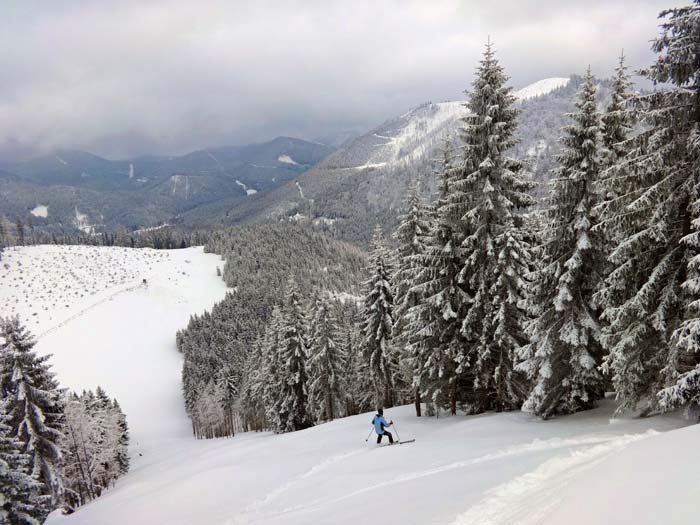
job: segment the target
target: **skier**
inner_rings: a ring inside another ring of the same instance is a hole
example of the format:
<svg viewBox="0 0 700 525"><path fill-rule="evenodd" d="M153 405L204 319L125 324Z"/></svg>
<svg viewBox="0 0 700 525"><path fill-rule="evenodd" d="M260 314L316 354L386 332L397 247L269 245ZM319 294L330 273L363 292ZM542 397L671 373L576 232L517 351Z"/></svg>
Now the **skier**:
<svg viewBox="0 0 700 525"><path fill-rule="evenodd" d="M384 429L393 425L393 420L387 423L387 422L383 415L383 409L379 408L377 414L373 417L372 424L378 436L377 439L377 444L380 444L383 436L388 436L390 444L393 444L394 442L392 434Z"/></svg>

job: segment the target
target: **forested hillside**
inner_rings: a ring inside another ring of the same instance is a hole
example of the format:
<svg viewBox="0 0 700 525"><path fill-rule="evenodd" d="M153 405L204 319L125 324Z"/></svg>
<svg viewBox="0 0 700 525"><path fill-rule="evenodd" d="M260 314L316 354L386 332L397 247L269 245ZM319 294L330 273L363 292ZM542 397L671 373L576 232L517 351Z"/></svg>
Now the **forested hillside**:
<svg viewBox="0 0 700 525"><path fill-rule="evenodd" d="M232 433L234 424L242 425L232 420L247 373L248 359L255 341L271 317L275 305L281 304L284 290L292 278L307 301L318 295L336 303L335 307L351 316L359 295L365 259L363 252L355 247L306 230L296 225L279 224L236 227L212 234L205 250L222 255L222 278L232 289L223 300L203 316L193 316L187 328L177 334L178 349L184 354L183 385L187 409L197 428L203 435Z"/></svg>

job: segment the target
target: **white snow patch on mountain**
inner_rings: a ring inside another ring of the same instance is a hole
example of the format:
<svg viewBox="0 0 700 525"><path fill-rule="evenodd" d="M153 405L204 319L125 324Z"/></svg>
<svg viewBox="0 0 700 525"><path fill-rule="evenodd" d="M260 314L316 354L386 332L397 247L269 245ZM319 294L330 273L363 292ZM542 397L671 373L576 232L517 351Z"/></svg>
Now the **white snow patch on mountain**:
<svg viewBox="0 0 700 525"><path fill-rule="evenodd" d="M514 96L519 100L525 100L550 93L555 90L567 86L570 80L568 77L554 77L540 80L514 92Z"/></svg>
<svg viewBox="0 0 700 525"><path fill-rule="evenodd" d="M89 222L89 217L85 214L81 213L76 206L75 208L74 223L75 227L80 230L87 234L93 234L95 230L95 226Z"/></svg>
<svg viewBox="0 0 700 525"><path fill-rule="evenodd" d="M277 159L279 162L288 164L293 165L297 165L299 164L290 157L291 156L284 154L286 155L280 155Z"/></svg>
<svg viewBox="0 0 700 525"><path fill-rule="evenodd" d="M297 181L295 181L296 187L297 187L301 198L304 199L304 193L302 188L299 182Z"/></svg>
<svg viewBox="0 0 700 525"><path fill-rule="evenodd" d="M37 206L33 208L30 212L32 216L44 218L48 217L48 206L46 205L37 205Z"/></svg>
<svg viewBox="0 0 700 525"><path fill-rule="evenodd" d="M133 163L130 163L129 168L129 179L133 179L134 177L134 167Z"/></svg>
<svg viewBox="0 0 700 525"><path fill-rule="evenodd" d="M55 155L56 160L60 163L64 165L68 165L68 162L64 160L64 159L57 155Z"/></svg>
<svg viewBox="0 0 700 525"><path fill-rule="evenodd" d="M257 193L257 190L250 188L245 184L238 180L235 180L236 184L243 188L247 195L249 196Z"/></svg>

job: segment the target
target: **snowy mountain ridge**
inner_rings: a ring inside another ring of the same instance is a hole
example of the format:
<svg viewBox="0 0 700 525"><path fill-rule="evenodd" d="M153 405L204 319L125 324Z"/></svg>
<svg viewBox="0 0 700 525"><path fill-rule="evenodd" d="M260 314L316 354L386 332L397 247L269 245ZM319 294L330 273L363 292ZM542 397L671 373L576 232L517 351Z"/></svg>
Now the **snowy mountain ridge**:
<svg viewBox="0 0 700 525"><path fill-rule="evenodd" d="M357 158L347 160L347 165L342 165L343 161L335 167L343 168L364 169L394 167L419 161L435 149L437 142L448 136L455 138L460 119L467 115L464 101L448 101L436 103L425 103L412 109L395 119L391 119L355 141L351 149L361 151ZM540 80L513 92L516 99L520 102L550 93L569 84L570 78L555 77Z"/></svg>

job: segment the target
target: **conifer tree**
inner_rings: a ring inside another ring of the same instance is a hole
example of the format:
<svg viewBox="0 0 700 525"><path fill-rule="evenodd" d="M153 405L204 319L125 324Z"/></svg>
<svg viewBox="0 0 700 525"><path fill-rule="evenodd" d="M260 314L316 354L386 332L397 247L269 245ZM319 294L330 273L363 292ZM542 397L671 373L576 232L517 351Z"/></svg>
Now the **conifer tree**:
<svg viewBox="0 0 700 525"><path fill-rule="evenodd" d="M576 103L577 111L569 116L573 122L564 129L563 150L558 159L559 167L553 170L547 211L548 219L544 242L540 248L541 266L537 273L532 300L535 319L529 327L532 342L521 351L525 359L518 367L526 372L534 385L523 408L545 418L558 414L575 412L593 407L604 392L602 378L598 370L602 353L599 342L600 326L597 309L592 298L603 276L604 266L603 244L599 235L591 231L596 223L593 208L599 200L594 186L599 176L602 153L601 119L596 107L596 87L589 68Z"/></svg>
<svg viewBox="0 0 700 525"><path fill-rule="evenodd" d="M343 352L343 347L338 344L338 328L336 319L331 310L328 301L320 295L315 301L310 332L309 353L309 362L311 372L309 394L311 404L317 411L317 421L332 420L339 415L338 411L339 403L342 397L342 386L341 379L345 371L346 357Z"/></svg>
<svg viewBox="0 0 700 525"><path fill-rule="evenodd" d="M617 197L603 209L601 229L617 232L620 242L608 257L614 267L596 298L604 308L602 316L609 324L603 331L603 343L609 353L604 362L604 370L610 373L620 404L619 410L639 408L645 414L659 409L657 395L661 390L687 378L684 371L696 361L698 355L684 351L686 325L672 338L685 316L685 307L692 299L689 294L693 286L684 288L688 266L695 254L694 243L681 241L692 233L692 221L697 210L691 205L698 197L699 168L697 150L700 122L700 33L696 30L700 23L700 3L696 1L690 6L662 12L662 35L654 41L652 48L659 56L655 63L641 73L655 84L671 84L670 88L634 98L632 102L642 124L642 131L632 139L626 157L609 168L603 181L604 188Z"/></svg>
<svg viewBox="0 0 700 525"><path fill-rule="evenodd" d="M18 317L0 320L0 396L7 401L7 422L11 429L11 435L22 443L22 452L29 456L30 466L30 474L42 484L41 493L50 497L52 509L60 504L63 490L60 473L61 455L58 443L61 436L63 409L60 390L47 362L50 356L39 357L33 349L35 343L33 338L20 322Z"/></svg>
<svg viewBox="0 0 700 525"><path fill-rule="evenodd" d="M625 157L629 148L628 140L632 129L632 114L627 105L632 95L630 81L625 64L625 57L623 52L619 58L619 62L612 85L611 100L601 117L602 125L602 141L604 156L602 163L604 167L615 164Z"/></svg>
<svg viewBox="0 0 700 525"><path fill-rule="evenodd" d="M126 416L122 410L121 407L116 399L114 399L112 405L112 411L116 414L116 418L118 430L118 434L117 445L115 455L115 459L119 475L125 474L129 471L130 463L128 448L130 440L129 435L129 431Z"/></svg>
<svg viewBox="0 0 700 525"><path fill-rule="evenodd" d="M17 438L12 435L12 429L7 423L7 400L0 400L0 523L14 524L37 525L43 522L48 510L39 501L39 493L40 485L28 472L30 457L23 452L23 445Z"/></svg>
<svg viewBox="0 0 700 525"><path fill-rule="evenodd" d="M478 69L467 104L470 113L465 119L461 135L463 144L464 164L450 182L450 198L454 211L459 213L455 228L458 238L464 236L463 246L467 254L459 279L470 290L471 300L462 325L462 333L469 343L460 357L460 371L467 371L474 376L474 398L471 406L477 411L493 409L499 411L518 407L525 394L524 384L514 371L516 354L527 341L524 327L526 316L522 303L531 258L521 215L534 201L528 192L535 184L524 174L522 162L508 157L505 153L516 144L515 134L518 112L510 87L505 86L508 79L499 63L489 42Z"/></svg>
<svg viewBox="0 0 700 525"><path fill-rule="evenodd" d="M280 421L280 431L285 432L300 430L312 425L311 419L308 409L308 359L307 322L299 290L293 277L289 277L283 306L279 348L280 381L281 385L280 400L276 410Z"/></svg>
<svg viewBox="0 0 700 525"><path fill-rule="evenodd" d="M465 259L461 242L456 239L453 224L452 208L449 203L450 189L449 181L453 171L453 157L450 143L448 139L443 148L440 174L440 191L436 204L432 207L430 231L425 240L424 254L417 256L418 269L413 290L420 302L409 309L407 327L410 357L414 376L414 384L435 405L448 407L452 415L456 414L460 386L457 359L466 342L461 332L461 322L464 318L470 298L459 278Z"/></svg>
<svg viewBox="0 0 700 525"><path fill-rule="evenodd" d="M428 219L418 191L415 181L409 185L405 207L406 211L404 215L400 217L399 225L393 235L398 244L396 257L397 261L397 267L392 279L392 283L395 293L395 317L396 321L393 334L396 347L400 349L400 365L410 368L411 364L408 355L408 349L410 337L408 329L409 320L407 315L410 308L416 306L421 300L414 287L420 267L418 258L425 252L425 241L429 231ZM420 387L415 385L415 403L417 416L421 415L421 402Z"/></svg>
<svg viewBox="0 0 700 525"><path fill-rule="evenodd" d="M394 321L393 313L394 305L394 297L390 282L392 273L390 255L385 245L381 227L376 226L371 243L371 250L369 266L370 277L364 284L365 294L361 328L363 339L362 348L365 362L368 366L368 370L374 386L375 403L377 407L393 407L395 364L391 346Z"/></svg>
<svg viewBox="0 0 700 525"><path fill-rule="evenodd" d="M281 345L283 314L280 307L274 306L270 321L265 329L261 345L261 355L263 366L261 373L253 378L253 393L262 391L262 399L268 424L277 432L283 432L286 421L282 418L281 407L285 390L284 385L283 364L281 360Z"/></svg>

